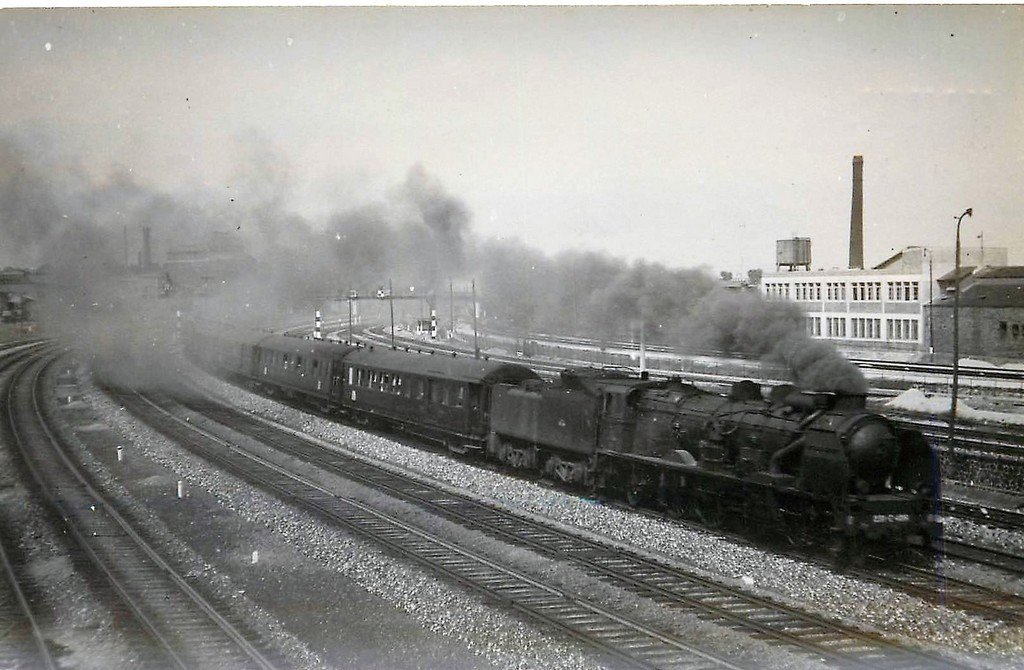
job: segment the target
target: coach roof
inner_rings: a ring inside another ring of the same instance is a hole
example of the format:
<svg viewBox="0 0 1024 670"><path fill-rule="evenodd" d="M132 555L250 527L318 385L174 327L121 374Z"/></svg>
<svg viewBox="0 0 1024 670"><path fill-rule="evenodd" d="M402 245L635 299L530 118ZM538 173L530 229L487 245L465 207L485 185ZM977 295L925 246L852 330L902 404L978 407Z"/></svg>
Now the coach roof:
<svg viewBox="0 0 1024 670"><path fill-rule="evenodd" d="M518 382L522 380L539 378L537 374L531 369L519 364L472 358L468 356L459 356L455 357L450 354L430 354L401 351L374 347L357 350L346 357L346 363L366 368L474 383Z"/></svg>
<svg viewBox="0 0 1024 670"><path fill-rule="evenodd" d="M347 344L322 341L297 337L278 335L269 335L257 341L257 346L276 351L324 357L340 357L357 348Z"/></svg>

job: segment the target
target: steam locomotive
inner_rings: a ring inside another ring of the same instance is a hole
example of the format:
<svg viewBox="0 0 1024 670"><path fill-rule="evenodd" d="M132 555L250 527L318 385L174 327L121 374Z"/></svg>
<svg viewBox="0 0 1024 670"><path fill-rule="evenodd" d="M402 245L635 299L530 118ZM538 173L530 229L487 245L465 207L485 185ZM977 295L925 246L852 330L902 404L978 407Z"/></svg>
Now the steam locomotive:
<svg viewBox="0 0 1024 670"><path fill-rule="evenodd" d="M939 530L932 506L938 494L934 452L919 432L900 428L886 418L866 410L864 396L804 392L784 384L766 393L752 381L737 382L726 396L707 392L678 379L656 380L623 369L569 368L549 382L524 365L452 355L314 341L264 333L234 336L193 329L186 348L197 361L264 392L306 402L350 420L418 435L462 454L472 452L515 469L542 474L598 495L618 498L715 527L727 527L769 540L827 549L839 565L862 558L870 549L890 552L916 546L927 547Z"/></svg>

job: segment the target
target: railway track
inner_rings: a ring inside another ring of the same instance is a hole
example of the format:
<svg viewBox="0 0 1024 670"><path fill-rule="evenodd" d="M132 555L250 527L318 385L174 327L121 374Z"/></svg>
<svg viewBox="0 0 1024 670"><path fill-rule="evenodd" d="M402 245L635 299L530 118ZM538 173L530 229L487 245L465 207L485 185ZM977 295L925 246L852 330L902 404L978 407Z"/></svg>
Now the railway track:
<svg viewBox="0 0 1024 670"><path fill-rule="evenodd" d="M165 398L157 400L131 392L114 391L115 397L140 418L171 439L208 460L282 498L380 545L525 617L566 634L616 661L617 667L681 669L738 668L742 666L691 645L670 632L660 630L626 615L500 564L478 552L466 549L350 498L336 495L318 484L278 466L175 415L175 403Z"/></svg>
<svg viewBox="0 0 1024 670"><path fill-rule="evenodd" d="M839 667L945 667L942 659L896 645L877 635L865 633L717 583L681 568L656 562L631 552L550 526L373 463L364 458L339 452L292 430L215 403L196 400L194 396L181 401L189 410L326 471L378 490L466 527L568 564L597 579L655 601L664 608L685 612Z"/></svg>
<svg viewBox="0 0 1024 670"><path fill-rule="evenodd" d="M933 545L935 564L905 563L894 564L891 559L873 558L865 568L849 568L846 573L869 582L875 582L937 604L966 611L988 619L1018 625L1024 622L1024 598L1019 596L944 575L941 561L947 558L955 558L1017 574L1024 574L1024 558L994 549L979 547L949 537ZM798 551L779 550L794 559L815 563L830 570L832 565L822 560L820 556ZM664 520L664 516L655 511L632 507L625 503L613 503L618 508ZM740 544L749 542L743 535L719 529L713 532ZM707 532L706 527L681 519L673 521L697 531Z"/></svg>
<svg viewBox="0 0 1024 670"><path fill-rule="evenodd" d="M876 563L871 571L863 570L855 571L858 577L903 591L929 601L976 614L993 620L1016 624L1024 621L1024 600L1014 594L1008 594L943 575L940 571L924 569L919 565L903 564L897 565L885 561ZM996 549L973 545L951 538L933 547L939 557L956 558L1018 574L1024 574L1024 560ZM388 346L372 329L365 329L358 339ZM1015 517L1024 517L1008 512L1004 514L993 513L992 516L1010 524ZM423 348L451 351L451 347L422 343ZM817 561L817 557L795 556L804 560ZM985 515L979 506L978 515ZM966 509L966 503L959 508Z"/></svg>
<svg viewBox="0 0 1024 670"><path fill-rule="evenodd" d="M1024 531L1024 512L1004 509L963 500L950 498L943 498L943 514L972 521L977 524L997 528L1019 531Z"/></svg>
<svg viewBox="0 0 1024 670"><path fill-rule="evenodd" d="M127 627L145 631L134 650L140 655L136 668L256 668L268 670L279 666L241 626L227 617L148 543L120 510L91 483L86 473L77 466L61 436L49 426L52 422L43 399L44 372L56 359L55 355L27 363L14 372L5 394L4 423L43 500L63 521L63 528L104 584L114 616L133 622Z"/></svg>
<svg viewBox="0 0 1024 670"><path fill-rule="evenodd" d="M0 564L2 564L3 576L0 580L0 629L3 633L0 648L0 667L7 668L29 667L56 670L58 666L51 651L46 635L26 592L31 583L24 565L13 555L10 539L5 535L0 535ZM11 352L12 346L4 345L0 350L0 373L4 373L36 352L25 350L15 353Z"/></svg>
<svg viewBox="0 0 1024 670"><path fill-rule="evenodd" d="M974 545L956 538L944 538L941 542L937 542L936 550L946 557L960 559L983 565L1000 569L1018 576L1024 575L1024 558L1019 555L994 548ZM1010 601L1013 610L1021 612L1017 622L1024 622L1024 599L1013 597Z"/></svg>
<svg viewBox="0 0 1024 670"><path fill-rule="evenodd" d="M7 668L29 667L55 670L59 667L55 661L42 626L38 620L26 594L24 586L28 579L22 566L15 564L0 541L0 561L3 567L4 578L0 582L0 631L3 631L0 647L0 667Z"/></svg>

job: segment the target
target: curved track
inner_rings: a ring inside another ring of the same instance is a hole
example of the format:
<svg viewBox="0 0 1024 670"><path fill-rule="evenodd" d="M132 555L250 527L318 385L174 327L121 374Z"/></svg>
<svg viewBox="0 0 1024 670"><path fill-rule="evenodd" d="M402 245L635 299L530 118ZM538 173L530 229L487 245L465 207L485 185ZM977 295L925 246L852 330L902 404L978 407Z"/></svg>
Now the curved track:
<svg viewBox="0 0 1024 670"><path fill-rule="evenodd" d="M8 552L8 538L0 536L0 556L4 577L0 582L0 629L3 633L0 648L0 667L7 668L29 667L56 670L57 666L45 634L26 593L26 585L30 583L24 567ZM0 374L7 371L28 358L36 356L39 352L37 348L22 350L12 354L13 345L0 346Z"/></svg>
<svg viewBox="0 0 1024 670"><path fill-rule="evenodd" d="M44 499L64 520L66 530L118 598L149 636L139 644L143 667L166 668L260 668L266 670L276 667L256 644L197 590L137 532L116 506L91 484L87 476L73 461L59 434L50 427L51 421L42 398L44 369L56 359L51 358L26 365L16 372L7 391L5 417L15 444Z"/></svg>
<svg viewBox="0 0 1024 670"><path fill-rule="evenodd" d="M734 663L693 646L670 632L659 630L630 616L569 593L558 587L500 564L480 553L460 546L352 499L337 495L319 485L224 440L176 414L176 403L164 398L155 400L132 392L117 391L114 396L131 411L171 439L231 472L287 500L423 566L535 621L558 630L615 659L616 667L657 668L738 668Z"/></svg>
<svg viewBox="0 0 1024 670"><path fill-rule="evenodd" d="M605 582L650 599L668 609L693 613L705 619L840 667L947 667L942 659L894 644L876 635L869 634L727 587L675 566L667 566L631 552L544 524L371 462L362 457L340 452L294 431L215 403L188 398L182 400L189 410L329 472L379 490L469 528L477 530L508 543L570 564L578 569ZM160 401L169 413L177 411L171 401ZM194 418L188 425L196 430Z"/></svg>

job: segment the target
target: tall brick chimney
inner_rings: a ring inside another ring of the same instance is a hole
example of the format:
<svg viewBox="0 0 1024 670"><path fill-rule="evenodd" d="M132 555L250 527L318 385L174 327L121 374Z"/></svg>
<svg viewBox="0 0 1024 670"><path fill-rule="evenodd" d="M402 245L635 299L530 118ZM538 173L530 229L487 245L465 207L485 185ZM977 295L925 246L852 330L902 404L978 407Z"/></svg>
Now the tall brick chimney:
<svg viewBox="0 0 1024 670"><path fill-rule="evenodd" d="M863 256L863 157L856 154L853 158L853 177L852 200L849 251L849 269L863 269L864 265Z"/></svg>

